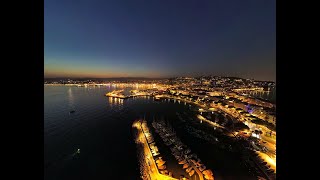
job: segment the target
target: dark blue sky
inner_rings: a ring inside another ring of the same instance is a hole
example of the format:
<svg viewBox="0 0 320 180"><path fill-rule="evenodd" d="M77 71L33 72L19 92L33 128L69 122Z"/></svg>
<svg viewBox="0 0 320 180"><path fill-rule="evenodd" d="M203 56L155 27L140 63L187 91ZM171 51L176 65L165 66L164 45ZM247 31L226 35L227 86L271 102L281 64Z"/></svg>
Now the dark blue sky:
<svg viewBox="0 0 320 180"><path fill-rule="evenodd" d="M44 27L45 77L126 77L130 76L141 77L164 77L186 75L204 75L208 74L236 76L266 80L275 80L276 72L276 10L275 0L162 0L79 0L75 1L67 0L45 0L44 12L45 16Z"/></svg>

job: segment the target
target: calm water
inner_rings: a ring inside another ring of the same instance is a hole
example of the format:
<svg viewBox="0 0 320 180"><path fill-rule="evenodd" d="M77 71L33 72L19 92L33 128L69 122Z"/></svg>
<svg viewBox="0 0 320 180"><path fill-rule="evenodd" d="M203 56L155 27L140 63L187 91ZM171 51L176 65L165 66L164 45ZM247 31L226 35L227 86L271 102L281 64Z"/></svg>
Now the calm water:
<svg viewBox="0 0 320 180"><path fill-rule="evenodd" d="M145 116L147 120L151 120L154 116L169 118L173 120L177 119L174 113L178 112L189 111L189 106L183 103L173 102L156 102L151 98L143 97L124 100L117 100L103 96L107 92L115 89L112 87L96 87L86 88L82 87L50 86L44 85L44 139L45 179L48 180L92 179L90 180L103 179L140 179L139 170L136 155L136 148L134 143L131 129L131 125L134 120ZM198 154L206 165L213 170L218 180L221 179L251 179L238 164L241 160L237 157L233 155L218 149L211 145L203 143L192 137L186 136L181 138L190 146L192 151ZM82 152L78 155L74 155L75 151L79 148ZM69 110L75 110L75 113L69 114Z"/></svg>
<svg viewBox="0 0 320 180"><path fill-rule="evenodd" d="M276 103L276 88L272 88L272 89L269 90L271 91L248 91L244 92L247 93L251 96L267 100L273 103Z"/></svg>

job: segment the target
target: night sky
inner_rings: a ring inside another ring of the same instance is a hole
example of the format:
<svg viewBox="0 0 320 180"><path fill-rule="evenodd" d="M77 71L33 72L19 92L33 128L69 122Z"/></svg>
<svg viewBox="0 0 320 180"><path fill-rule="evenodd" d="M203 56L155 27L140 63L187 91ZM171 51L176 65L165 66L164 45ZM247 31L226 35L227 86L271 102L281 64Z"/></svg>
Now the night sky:
<svg viewBox="0 0 320 180"><path fill-rule="evenodd" d="M236 76L246 78L252 78L260 80L275 80L276 74L276 7L275 0L129 0L44 0L44 54L44 73L46 78L52 77L161 77L211 75Z"/></svg>

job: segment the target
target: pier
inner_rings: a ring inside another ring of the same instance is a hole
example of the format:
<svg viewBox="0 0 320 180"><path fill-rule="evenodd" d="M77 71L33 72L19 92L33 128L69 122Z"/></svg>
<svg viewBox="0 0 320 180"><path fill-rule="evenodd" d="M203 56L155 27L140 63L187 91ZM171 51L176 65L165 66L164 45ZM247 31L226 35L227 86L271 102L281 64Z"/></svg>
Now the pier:
<svg viewBox="0 0 320 180"><path fill-rule="evenodd" d="M142 144L143 148L143 152L142 152L144 156L143 155L144 160L143 162L147 163L146 169L144 169L145 173L149 175L148 179L153 180L178 180L178 179L162 174L159 171L152 153L148 141L148 137L150 137L150 134L146 135L145 131L143 130L147 128L145 122L142 122L140 119L139 121L135 121L132 126L138 130L136 141L137 143Z"/></svg>

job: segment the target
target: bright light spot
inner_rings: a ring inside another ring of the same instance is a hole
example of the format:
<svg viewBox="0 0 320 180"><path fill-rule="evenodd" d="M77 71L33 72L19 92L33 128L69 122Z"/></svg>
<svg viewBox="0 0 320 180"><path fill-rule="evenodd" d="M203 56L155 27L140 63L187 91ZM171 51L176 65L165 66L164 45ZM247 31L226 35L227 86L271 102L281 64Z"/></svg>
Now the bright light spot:
<svg viewBox="0 0 320 180"><path fill-rule="evenodd" d="M256 137L256 138L260 139L260 135L255 133L252 133L252 137Z"/></svg>

